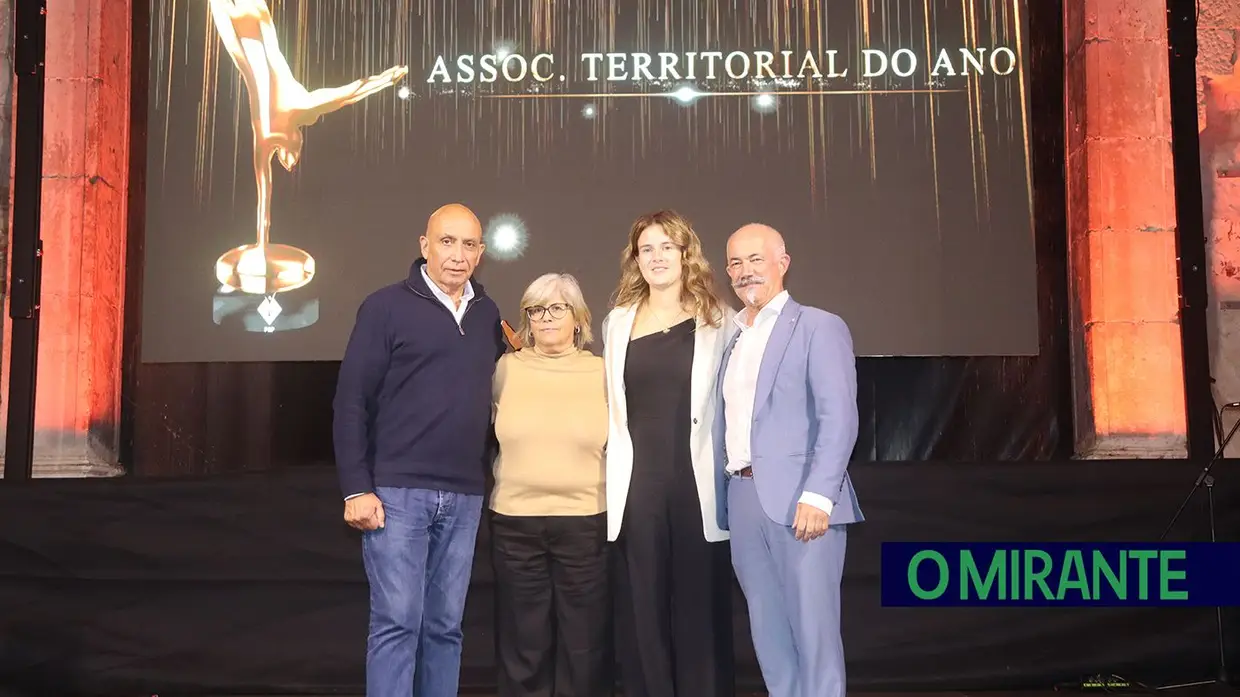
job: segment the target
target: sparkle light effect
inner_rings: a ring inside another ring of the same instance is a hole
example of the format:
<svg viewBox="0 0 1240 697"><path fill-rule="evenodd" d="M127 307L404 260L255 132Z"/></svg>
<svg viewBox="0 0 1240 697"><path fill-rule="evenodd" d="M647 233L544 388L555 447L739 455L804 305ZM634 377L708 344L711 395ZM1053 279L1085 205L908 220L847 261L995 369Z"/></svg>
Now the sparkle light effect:
<svg viewBox="0 0 1240 697"><path fill-rule="evenodd" d="M474 165L518 172L533 158L553 159L573 146L611 164L639 162L652 152L682 148L704 172L736 154L803 158L808 194L816 212L825 210L832 186L855 161L865 161L872 181L882 179L880 151L908 141L899 135L913 131L933 163L936 206L941 188L941 141L967 142L976 215L983 226L990 219L990 169L1028 171L1027 80L1023 70L1024 24L1020 0L702 0L577 0L559 3L525 0L268 0L293 73L309 88L335 83L340 76L369 74L390 64L409 64L412 72L399 90L328 118L350 123L353 151L359 159L396 161L445 148ZM220 47L212 34L205 1L151 0L152 128L166 176L168 162L190 155L168 145L174 83L199 85L192 184L201 199L215 198L216 167L230 171L234 201L249 179L233 162L248 148L243 87L233 71L220 69ZM592 52L731 51L744 47L822 56L836 50L847 77L767 80L697 79L693 85L663 81L589 82L579 55ZM532 58L537 53L554 53L556 78L545 82L428 84L426 80L436 56L483 55ZM958 49L1010 46L1021 61L1020 75L972 74L932 79L928 73L937 51L947 48L960 68ZM910 49L920 61L912 77L862 77L861 48ZM1010 153L1024 152L1024 162L1005 161Z"/></svg>
<svg viewBox="0 0 1240 697"><path fill-rule="evenodd" d="M507 213L496 216L488 221L484 235L484 241L486 246L485 255L501 261L510 261L519 258L525 251L527 244L527 230L524 222L518 215Z"/></svg>
<svg viewBox="0 0 1240 697"><path fill-rule="evenodd" d="M498 59L502 60L515 52L515 47L510 42L504 41L496 42L493 52Z"/></svg>
<svg viewBox="0 0 1240 697"><path fill-rule="evenodd" d="M690 86L681 86L669 95L678 102L684 105L691 105L700 97L705 95L701 92Z"/></svg>
<svg viewBox="0 0 1240 697"><path fill-rule="evenodd" d="M778 105L777 97L769 93L764 93L753 96L752 100L753 108L757 111L763 113L768 113L776 110Z"/></svg>

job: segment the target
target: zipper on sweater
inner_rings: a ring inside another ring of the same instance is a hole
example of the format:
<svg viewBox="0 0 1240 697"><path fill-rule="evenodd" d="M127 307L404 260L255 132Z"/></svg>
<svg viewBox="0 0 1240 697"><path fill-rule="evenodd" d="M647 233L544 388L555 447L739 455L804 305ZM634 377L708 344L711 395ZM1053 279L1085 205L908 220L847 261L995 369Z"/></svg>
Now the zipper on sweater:
<svg viewBox="0 0 1240 697"><path fill-rule="evenodd" d="M458 327L461 336L465 336L465 332L463 328L463 323L470 309L474 306L478 299L475 295L468 303L465 310L462 314L460 322L458 323Z"/></svg>
<svg viewBox="0 0 1240 697"><path fill-rule="evenodd" d="M464 313L462 315L460 322L456 322L455 317L438 299L422 293L406 279L405 286L414 294L427 300L444 311L448 311L449 315L458 326L458 331L461 336L465 336L465 332L463 328L463 322L469 311L479 299L477 295L469 301Z"/></svg>

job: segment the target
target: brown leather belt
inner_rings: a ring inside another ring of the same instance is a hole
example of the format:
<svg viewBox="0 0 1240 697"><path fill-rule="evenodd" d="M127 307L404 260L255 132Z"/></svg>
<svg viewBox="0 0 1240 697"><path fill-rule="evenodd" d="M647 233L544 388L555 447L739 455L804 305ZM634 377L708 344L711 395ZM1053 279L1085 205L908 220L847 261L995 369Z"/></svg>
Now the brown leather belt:
<svg viewBox="0 0 1240 697"><path fill-rule="evenodd" d="M753 474L752 467L747 466L740 470L731 475L735 477L746 478L752 478Z"/></svg>

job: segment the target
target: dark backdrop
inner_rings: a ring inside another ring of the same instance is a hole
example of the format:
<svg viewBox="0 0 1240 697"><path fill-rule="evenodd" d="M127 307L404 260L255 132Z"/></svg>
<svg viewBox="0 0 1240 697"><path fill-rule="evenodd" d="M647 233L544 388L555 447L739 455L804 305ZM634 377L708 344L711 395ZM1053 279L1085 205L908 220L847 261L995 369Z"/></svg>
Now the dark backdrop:
<svg viewBox="0 0 1240 697"><path fill-rule="evenodd" d="M1072 455L1071 390L1068 355L1067 245L1063 161L1063 17L1061 0L1030 2L1031 125L1038 291L1040 354L1034 357L918 358L868 358L859 360L861 430L855 458L860 461L988 461L1043 460ZM330 409L338 362L143 364L139 361L142 284L144 181L146 131L149 24L146 3L135 3L133 177L126 339L126 382L123 398L123 462L137 475L175 475L257 470L331 460Z"/></svg>
<svg viewBox="0 0 1240 697"><path fill-rule="evenodd" d="M359 536L340 522L334 471L305 465L280 471L194 477L51 481L0 487L0 670L0 695L362 694L368 599ZM882 608L880 601L880 544L885 541L1135 541L1156 539L1195 478L1197 467L1182 461L854 464L853 479L868 521L850 528L843 588L842 624L851 691L1041 689L1101 672L1153 685L1211 677L1217 656L1212 608ZM463 687L494 695L493 581L486 524L480 533L464 622ZM1240 470L1230 460L1218 470L1219 539L1236 542L1240 526ZM742 595L733 593L738 692L761 688ZM1209 539L1200 494L1171 535L1176 540ZM1226 608L1231 666L1240 661L1236 609Z"/></svg>

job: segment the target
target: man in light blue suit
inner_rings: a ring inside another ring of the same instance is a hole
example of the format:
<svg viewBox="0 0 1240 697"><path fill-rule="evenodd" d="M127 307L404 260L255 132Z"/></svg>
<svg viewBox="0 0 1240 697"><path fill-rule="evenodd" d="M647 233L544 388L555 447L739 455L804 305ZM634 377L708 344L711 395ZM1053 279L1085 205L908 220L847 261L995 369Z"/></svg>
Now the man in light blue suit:
<svg viewBox="0 0 1240 697"><path fill-rule="evenodd" d="M782 286L790 261L780 234L766 225L750 224L739 229L728 241L727 270L734 289L746 308L734 318L739 328L724 353L717 382L716 449L719 526L730 530L734 568L748 603L753 642L768 692L773 697L842 697L846 693L844 654L840 626L840 594L848 525L864 520L846 470L858 432L856 369L850 332L841 317L796 303Z"/></svg>

